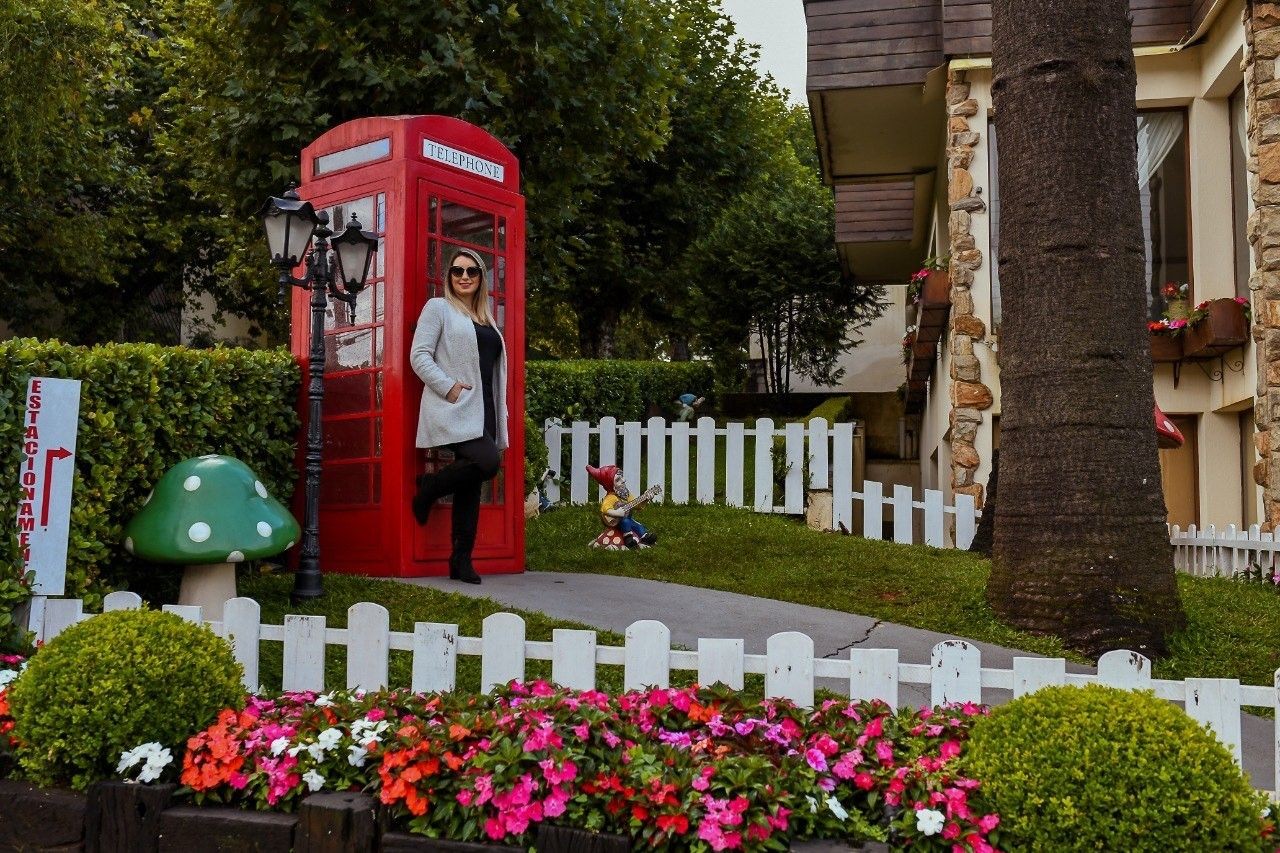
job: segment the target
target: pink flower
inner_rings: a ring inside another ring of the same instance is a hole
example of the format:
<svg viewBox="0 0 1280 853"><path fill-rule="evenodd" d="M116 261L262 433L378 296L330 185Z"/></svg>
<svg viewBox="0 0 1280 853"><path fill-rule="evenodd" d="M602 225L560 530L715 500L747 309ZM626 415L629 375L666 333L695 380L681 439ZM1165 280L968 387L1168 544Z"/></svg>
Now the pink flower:
<svg viewBox="0 0 1280 853"><path fill-rule="evenodd" d="M456 794L456 799L462 806L467 807L471 805L474 797L475 796L473 791L469 789L463 789Z"/></svg>
<svg viewBox="0 0 1280 853"><path fill-rule="evenodd" d="M698 791L706 791L709 786L709 780L714 774L714 768L710 766L706 766L702 770L699 776L690 783L692 788Z"/></svg>
<svg viewBox="0 0 1280 853"><path fill-rule="evenodd" d="M893 763L893 746L891 741L886 740L882 740L877 743L875 748L877 757L883 764L890 765Z"/></svg>
<svg viewBox="0 0 1280 853"><path fill-rule="evenodd" d="M955 740L948 740L941 745L940 750L940 755L943 760L947 760L959 756L961 752L961 747L959 742Z"/></svg>
<svg viewBox="0 0 1280 853"><path fill-rule="evenodd" d="M589 723L585 721L571 728L576 737L582 740L586 740L589 736L589 732L590 728Z"/></svg>
<svg viewBox="0 0 1280 853"><path fill-rule="evenodd" d="M989 833L999 825L1000 819L998 815L994 814L988 814L979 819L978 824L983 833Z"/></svg>
<svg viewBox="0 0 1280 853"><path fill-rule="evenodd" d="M827 763L824 755L818 748L809 748L805 754L806 760L810 767L819 772L825 772L827 769Z"/></svg>
<svg viewBox="0 0 1280 853"><path fill-rule="evenodd" d="M836 763L832 769L832 771L836 777L846 780L853 778L856 772L856 768L862 761L862 753L856 749L845 753Z"/></svg>
<svg viewBox="0 0 1280 853"><path fill-rule="evenodd" d="M828 735L824 733L817 738L813 745L826 757L830 757L836 754L839 750L839 746L835 740Z"/></svg>
<svg viewBox="0 0 1280 853"><path fill-rule="evenodd" d="M492 840L497 841L502 839L506 834L503 824L498 818L490 817L485 822L484 830L487 836Z"/></svg>

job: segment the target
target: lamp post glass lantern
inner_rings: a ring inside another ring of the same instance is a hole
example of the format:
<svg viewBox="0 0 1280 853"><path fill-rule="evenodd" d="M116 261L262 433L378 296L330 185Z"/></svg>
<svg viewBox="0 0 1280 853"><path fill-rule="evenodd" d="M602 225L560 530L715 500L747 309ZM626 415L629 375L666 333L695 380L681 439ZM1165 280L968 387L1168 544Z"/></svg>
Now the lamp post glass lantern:
<svg viewBox="0 0 1280 853"><path fill-rule="evenodd" d="M328 212L316 212L310 202L300 200L292 186L280 197L270 197L260 211L267 237L272 266L278 268L280 302L288 285L311 291L311 333L308 360L308 418L305 463L305 513L299 561L291 597L294 603L319 597L323 593L320 568L319 511L323 437L322 415L324 390L324 322L330 296L349 305L353 315L357 296L364 287L377 241L375 235L364 230L354 214L342 233L331 241ZM305 272L301 278L294 278L292 270L305 258ZM314 245L309 255L305 250L314 238Z"/></svg>

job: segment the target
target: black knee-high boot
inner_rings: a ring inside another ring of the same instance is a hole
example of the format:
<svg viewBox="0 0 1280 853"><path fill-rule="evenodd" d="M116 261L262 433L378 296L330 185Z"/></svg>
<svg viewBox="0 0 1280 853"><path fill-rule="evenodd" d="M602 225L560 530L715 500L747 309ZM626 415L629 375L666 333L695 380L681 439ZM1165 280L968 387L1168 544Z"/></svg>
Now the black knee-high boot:
<svg viewBox="0 0 1280 853"><path fill-rule="evenodd" d="M482 581L472 563L472 553L477 535L481 482L460 485L454 492L451 539L452 548L449 564L451 578L478 585Z"/></svg>

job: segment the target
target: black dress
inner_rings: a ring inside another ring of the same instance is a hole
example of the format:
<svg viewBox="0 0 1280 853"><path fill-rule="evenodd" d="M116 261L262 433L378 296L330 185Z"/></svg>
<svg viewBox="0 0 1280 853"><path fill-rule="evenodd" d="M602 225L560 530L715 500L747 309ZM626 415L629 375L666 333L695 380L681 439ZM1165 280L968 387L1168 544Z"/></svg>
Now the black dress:
<svg viewBox="0 0 1280 853"><path fill-rule="evenodd" d="M484 435L491 439L496 439L496 419L494 395L494 369L502 353L502 342L498 331L490 326L472 322L475 327L482 385L484 408Z"/></svg>

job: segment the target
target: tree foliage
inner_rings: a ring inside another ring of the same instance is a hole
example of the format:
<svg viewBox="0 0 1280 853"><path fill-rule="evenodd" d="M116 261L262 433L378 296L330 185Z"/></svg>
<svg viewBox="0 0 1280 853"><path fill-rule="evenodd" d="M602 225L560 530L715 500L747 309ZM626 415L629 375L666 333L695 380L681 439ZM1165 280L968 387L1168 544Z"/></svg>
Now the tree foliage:
<svg viewBox="0 0 1280 853"><path fill-rule="evenodd" d="M157 315L171 315L162 284L180 280L185 253L181 232L192 213L190 201L169 197L171 169L155 145L156 101L169 86L162 62L176 18L174 3L120 2L82 3L75 0L3 0L0 4L0 88L4 120L0 122L0 215L9 225L0 236L0 311L18 333L47 334L55 330L77 341L148 339L158 336Z"/></svg>
<svg viewBox="0 0 1280 853"><path fill-rule="evenodd" d="M527 208L530 349L542 354L687 358L699 352L741 350L751 323L736 323L730 348L698 331L708 304L733 300L736 271L762 263L732 239L733 230L766 211L790 217L782 233L761 234L761 250L781 237L810 254L803 263L836 284L829 195L815 183L810 125L755 68L756 49L740 40L716 0L460 0L337 5L319 0L153 0L31 0L0 0L9 51L0 57L7 122L0 208L41 236L31 248L21 228L0 236L0 252L28 251L31 262L0 265L0 313L24 334L58 333L76 342L170 337L178 301L208 297L219 309L252 319L279 339L285 330L255 213L262 200L298 177L298 150L332 126L367 115L450 114L485 127L520 157ZM801 337L837 335L831 330L815 331L813 317L840 318L819 305L790 326ZM704 263L707 252L733 254L729 267ZM798 368L824 375L823 365L799 359ZM800 135L810 151L799 159L791 137ZM693 279L715 265L714 283ZM820 302L808 297L787 310Z"/></svg>
<svg viewBox="0 0 1280 853"><path fill-rule="evenodd" d="M776 122L775 153L753 183L721 211L716 221L689 251L688 266L694 297L683 306L685 324L697 333L698 345L724 372L745 361L748 339L755 338L764 356L766 391L785 394L795 374L821 384L834 384L844 373L836 361L858 343L857 332L883 311L882 288L860 285L842 276L833 238L834 202L830 190L820 184L807 111L794 107Z"/></svg>

